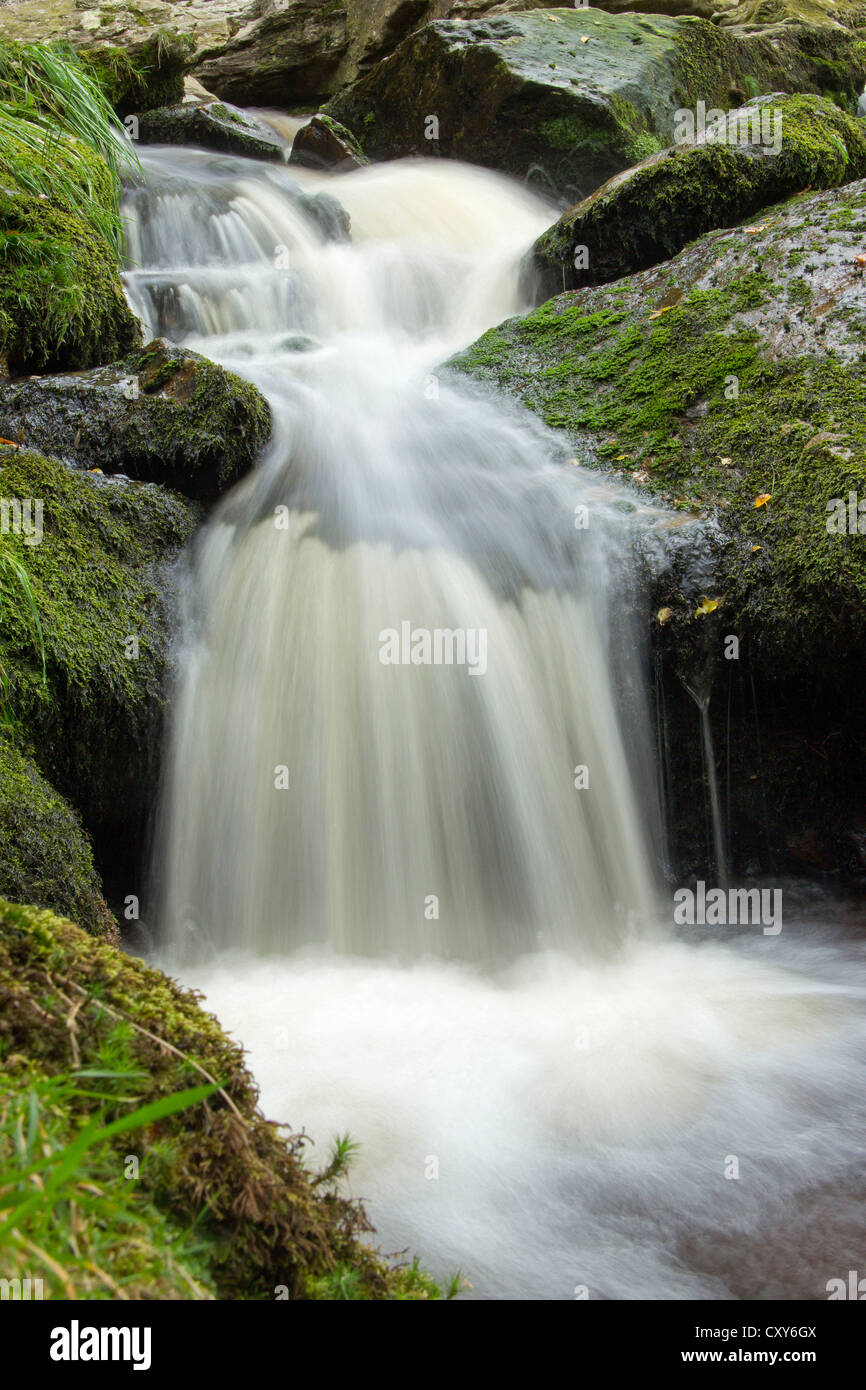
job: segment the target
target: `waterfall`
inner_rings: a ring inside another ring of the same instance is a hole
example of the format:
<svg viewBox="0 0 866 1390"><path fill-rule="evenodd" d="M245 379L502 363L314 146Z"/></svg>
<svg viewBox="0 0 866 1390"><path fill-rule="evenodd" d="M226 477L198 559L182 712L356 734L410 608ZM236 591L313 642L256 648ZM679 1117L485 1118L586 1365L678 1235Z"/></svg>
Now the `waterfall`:
<svg viewBox="0 0 866 1390"><path fill-rule="evenodd" d="M330 182L352 217L352 241L330 239L289 170L178 152L145 156L150 180L131 200L131 298L156 333L183 332L186 342L255 379L270 398L277 427L270 454L211 520L196 559L191 626L168 763L161 870L163 933L179 950L194 953L240 945L263 954L314 942L355 954L507 960L541 944L602 957L652 918L653 888L634 776L647 735L637 636L620 643L619 663L630 650L630 747L623 736L609 650L612 631L627 629L636 594L628 555L630 522L605 488L568 465L561 442L506 407L438 371L441 359L517 309L519 256L551 214L534 196L493 174L435 162L384 166Z"/></svg>
<svg viewBox="0 0 866 1390"><path fill-rule="evenodd" d="M323 1149L347 1127L361 1146L351 1189L366 1200L384 1250L415 1250L437 1275L462 1268L479 1298L825 1298L825 1282L854 1268L866 1234L856 1198L866 1107L863 1060L866 961L839 908L815 890L785 889L785 928L779 935L691 928L677 937L652 872L661 855L634 553L661 548L664 518L573 463L567 443L500 398L465 383L442 366L457 349L521 308L517 264L553 213L528 192L497 175L438 160L395 163L335 177L188 150L144 150L145 183L128 194L130 301L152 330L183 342L257 383L270 400L275 427L269 452L212 513L189 557L154 872L160 962L197 989L248 1050L267 1115L304 1131Z"/></svg>

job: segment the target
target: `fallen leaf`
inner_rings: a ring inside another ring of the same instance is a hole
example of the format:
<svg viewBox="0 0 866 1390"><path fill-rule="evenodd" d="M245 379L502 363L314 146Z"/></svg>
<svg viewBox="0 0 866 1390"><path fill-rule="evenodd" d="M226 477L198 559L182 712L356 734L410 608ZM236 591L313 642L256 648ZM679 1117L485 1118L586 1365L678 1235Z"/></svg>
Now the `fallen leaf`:
<svg viewBox="0 0 866 1390"><path fill-rule="evenodd" d="M745 228L745 232L748 234L756 234L767 230L769 224L759 224L754 226Z"/></svg>
<svg viewBox="0 0 866 1390"><path fill-rule="evenodd" d="M720 460L721 465L728 467L732 466L733 461L731 457L721 457Z"/></svg>
<svg viewBox="0 0 866 1390"><path fill-rule="evenodd" d="M589 40L589 36L582 36L581 38L581 42L586 44Z"/></svg>
<svg viewBox="0 0 866 1390"><path fill-rule="evenodd" d="M85 470L91 474L102 474L103 470L97 467L96 467Z"/></svg>
<svg viewBox="0 0 866 1390"><path fill-rule="evenodd" d="M862 266L866 266L866 254L858 254L855 258L855 263Z"/></svg>
<svg viewBox="0 0 866 1390"><path fill-rule="evenodd" d="M21 446L17 442L1 437L0 438L0 444L15 448L20 448Z"/></svg>
<svg viewBox="0 0 866 1390"><path fill-rule="evenodd" d="M658 621L661 625L667 624L670 620L672 616L672 609L669 607L663 607L658 612L656 616Z"/></svg>
<svg viewBox="0 0 866 1390"><path fill-rule="evenodd" d="M767 493L762 493L755 498L754 505L755 508L760 508L765 506L771 502L771 495Z"/></svg>
<svg viewBox="0 0 866 1390"><path fill-rule="evenodd" d="M695 613L696 617L708 614L714 612L719 606L719 600L713 599L703 596Z"/></svg>
<svg viewBox="0 0 866 1390"><path fill-rule="evenodd" d="M660 318L664 313L669 312L673 306L667 305L651 312L649 319L651 320Z"/></svg>
<svg viewBox="0 0 866 1390"><path fill-rule="evenodd" d="M754 544L751 548L752 553L760 552L763 548L763 546L759 544Z"/></svg>

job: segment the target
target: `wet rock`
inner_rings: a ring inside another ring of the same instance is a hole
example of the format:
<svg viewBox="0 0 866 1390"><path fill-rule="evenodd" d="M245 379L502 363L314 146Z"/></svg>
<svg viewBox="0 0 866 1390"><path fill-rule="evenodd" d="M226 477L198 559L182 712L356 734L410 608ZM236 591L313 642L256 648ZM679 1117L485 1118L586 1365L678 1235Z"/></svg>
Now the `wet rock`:
<svg viewBox="0 0 866 1390"><path fill-rule="evenodd" d="M288 153L286 144L271 127L233 106L217 101L200 103L186 103L144 112L138 120L138 137L142 143L155 143L197 146L256 159L283 161Z"/></svg>
<svg viewBox="0 0 866 1390"><path fill-rule="evenodd" d="M866 126L831 102L815 96L757 98L685 142L652 157L618 175L568 212L536 242L528 266L535 274L537 299L584 285L602 283L668 259L697 236L713 228L732 225L777 200L811 188L834 186L866 175Z"/></svg>
<svg viewBox="0 0 866 1390"><path fill-rule="evenodd" d="M0 434L29 448L52 453L77 466L168 485L196 500L213 501L251 468L270 434L270 408L255 387L196 353L156 340L119 362L90 372L0 381Z"/></svg>
<svg viewBox="0 0 866 1390"><path fill-rule="evenodd" d="M731 108L752 95L777 91L824 91L831 73L833 89L855 97L866 74L866 57L855 32L784 25L772 31L749 33L724 29L699 18L607 13L587 8L512 14L464 23L443 21L431 24L402 43L397 51L328 104L326 112L352 129L371 159L416 154L460 158L514 174L571 203L590 194L613 175L673 143L677 112L703 101L707 108Z"/></svg>
<svg viewBox="0 0 866 1390"><path fill-rule="evenodd" d="M289 163L318 170L347 171L369 164L356 139L346 128L323 113L314 117L298 131L292 146Z"/></svg>

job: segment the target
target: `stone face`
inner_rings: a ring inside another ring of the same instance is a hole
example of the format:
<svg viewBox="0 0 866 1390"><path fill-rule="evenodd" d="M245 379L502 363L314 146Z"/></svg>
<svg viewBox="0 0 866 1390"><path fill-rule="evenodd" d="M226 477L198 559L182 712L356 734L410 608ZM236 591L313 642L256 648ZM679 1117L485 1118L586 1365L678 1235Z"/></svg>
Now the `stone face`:
<svg viewBox="0 0 866 1390"><path fill-rule="evenodd" d="M0 382L0 434L25 446L58 456L75 465L169 486L196 500L212 501L231 486L252 467L270 432L270 408L255 387L194 352L156 340L120 362L88 372Z"/></svg>
<svg viewBox="0 0 866 1390"><path fill-rule="evenodd" d="M866 337L866 181L767 208L743 226L707 234L663 264L615 282L559 295L528 316L493 328L453 365L506 390L570 437L576 459L644 489L673 508L669 568L656 583L651 628L663 676L670 768L669 794L677 867L696 870L708 861L694 816L694 785L702 778L698 712L682 685L709 683L715 745L723 768L729 755L734 866L862 868L860 824L866 745L838 734L859 727L866 668ZM725 658L726 637L738 637L738 657Z"/></svg>
<svg viewBox="0 0 866 1390"><path fill-rule="evenodd" d="M760 98L734 111L707 131L696 131L691 142L677 145L621 173L567 213L536 242L529 265L537 273L536 295L539 300L566 289L605 282L668 259L694 238L711 229L732 225L775 201L808 188L830 187L866 176L866 126L825 99L813 96Z"/></svg>
<svg viewBox="0 0 866 1390"><path fill-rule="evenodd" d="M197 146L252 158L282 161L288 152L286 144L279 138L274 129L235 107L216 101L199 103L187 103L143 112L138 121L138 137L142 143L161 143Z"/></svg>
<svg viewBox="0 0 866 1390"><path fill-rule="evenodd" d="M614 174L673 143L677 111L704 101L708 108L731 108L751 94L784 90L818 91L831 84L844 86L852 101L866 76L866 58L855 36L845 31L793 29L744 35L698 19L563 9L510 15L464 23L434 22L405 41L394 54L328 104L327 112L357 133L366 154L375 159L420 154L459 158L511 173L571 202L590 194Z"/></svg>

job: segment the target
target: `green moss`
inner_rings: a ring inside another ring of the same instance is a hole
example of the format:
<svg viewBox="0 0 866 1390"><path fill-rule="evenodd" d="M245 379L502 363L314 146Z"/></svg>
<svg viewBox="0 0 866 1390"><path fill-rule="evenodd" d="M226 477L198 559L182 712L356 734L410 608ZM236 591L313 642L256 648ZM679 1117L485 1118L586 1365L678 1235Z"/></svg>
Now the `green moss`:
<svg viewBox="0 0 866 1390"><path fill-rule="evenodd" d="M117 264L104 238L81 218L34 195L0 188L0 349L13 373L88 367L124 355L140 340L140 329L123 295Z"/></svg>
<svg viewBox="0 0 866 1390"><path fill-rule="evenodd" d="M166 655L163 586L156 566L188 537L198 515L190 505L162 489L90 476L32 451L0 448L0 496L42 501L44 535L40 544L28 545L24 536L6 535L4 542L26 570L33 591L45 641L47 680L44 684L26 612L14 601L5 604L0 659L10 682L10 704L34 747L41 771L78 807L95 836L100 823L116 824L118 816L139 817L151 783L155 716L161 707Z"/></svg>
<svg viewBox="0 0 866 1390"><path fill-rule="evenodd" d="M212 1079L221 1087L205 1104L180 1112L142 1134L122 1135L111 1144L118 1181L130 1151L139 1159L138 1194L180 1233L196 1228L207 1279L221 1298L272 1300L285 1288L292 1298L427 1299L444 1295L415 1265L397 1271L362 1240L370 1228L362 1208L306 1166L305 1139L268 1123L257 1109L257 1087L244 1065L242 1050L200 1006L199 997L162 974L50 914L0 903L0 1058L18 1090L34 1078L65 1078L73 1068L104 1067L109 1059L123 1074L116 1107L152 1102ZM74 1091L67 1101L70 1134L92 1113L93 1103ZM69 1027L70 1006L77 1004L74 1030ZM112 1093L110 1077L98 1089Z"/></svg>
<svg viewBox="0 0 866 1390"><path fill-rule="evenodd" d="M487 334L455 363L516 393L552 425L587 443L598 467L634 474L658 497L717 513L730 539L718 580L731 630L751 630L768 664L783 668L814 660L816 651L841 653L861 636L866 592L866 550L861 537L827 533L828 501L855 493L866 498L866 355L855 346L863 341L863 315L852 302L848 317L835 308L829 326L815 321L815 344L809 353L768 356L766 343L786 331L785 303L806 303L809 283L788 275L785 253L800 224L793 206L763 213L762 230L747 241L742 230L707 239L648 276L636 276L618 286L619 306L606 286L554 299L523 320L513 320ZM806 227L819 245L836 200L847 200L863 226L863 184L810 201ZM756 508L755 498L770 493L771 503Z"/></svg>
<svg viewBox="0 0 866 1390"><path fill-rule="evenodd" d="M546 293L587 283L598 283L663 260L712 227L727 226L755 213L779 198L807 187L831 187L866 174L866 130L861 122L818 97L806 95L767 101L739 109L737 129L728 124L729 142L677 146L663 157L636 168L610 188L603 188L570 211L535 243L534 261ZM578 245L587 248L588 264L575 267L574 250ZM850 209L839 212L841 221L850 216Z"/></svg>
<svg viewBox="0 0 866 1390"><path fill-rule="evenodd" d="M88 932L116 941L117 927L105 904L90 845L75 811L55 792L7 730L0 732L0 895L11 900L32 903L75 919Z"/></svg>

